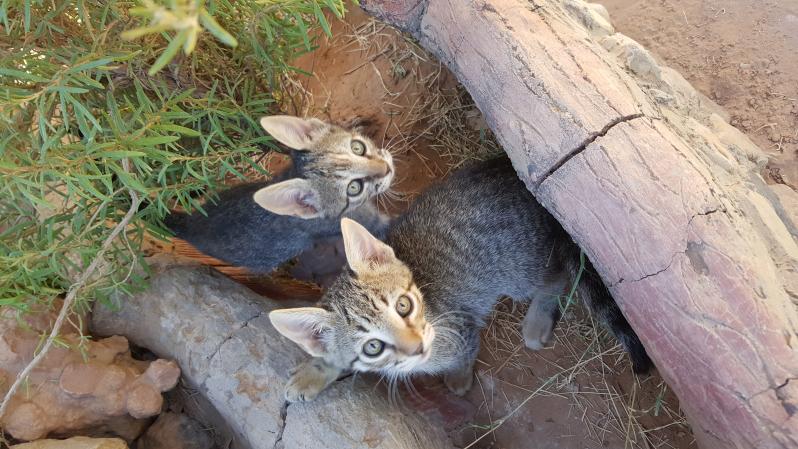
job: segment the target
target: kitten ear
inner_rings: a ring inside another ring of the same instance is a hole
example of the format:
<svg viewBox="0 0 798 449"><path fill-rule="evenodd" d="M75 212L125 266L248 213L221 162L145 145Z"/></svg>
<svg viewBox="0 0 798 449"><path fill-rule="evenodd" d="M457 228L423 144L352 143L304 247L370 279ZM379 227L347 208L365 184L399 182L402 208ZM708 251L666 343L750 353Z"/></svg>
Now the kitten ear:
<svg viewBox="0 0 798 449"><path fill-rule="evenodd" d="M274 328L284 336L297 344L309 354L314 357L323 357L327 351L323 339L323 334L330 329L329 324L329 312L317 307L302 307L298 308L275 310L269 313L269 318Z"/></svg>
<svg viewBox="0 0 798 449"><path fill-rule="evenodd" d="M370 266L384 264L395 260L394 252L392 248L371 235L367 229L355 221L344 217L341 221L341 227L347 260L348 264L353 271L357 272Z"/></svg>
<svg viewBox="0 0 798 449"><path fill-rule="evenodd" d="M260 123L264 130L277 140L290 148L297 150L301 150L308 149L315 137L322 131L326 129L328 125L320 120L314 118L304 119L296 117L281 115L275 116L265 116L260 119Z"/></svg>
<svg viewBox="0 0 798 449"><path fill-rule="evenodd" d="M268 186L257 191L253 196L254 201L263 208L273 213L280 215L288 215L306 219L316 218L322 215L320 211L320 199L317 191L311 186L309 181L299 178L294 178Z"/></svg>

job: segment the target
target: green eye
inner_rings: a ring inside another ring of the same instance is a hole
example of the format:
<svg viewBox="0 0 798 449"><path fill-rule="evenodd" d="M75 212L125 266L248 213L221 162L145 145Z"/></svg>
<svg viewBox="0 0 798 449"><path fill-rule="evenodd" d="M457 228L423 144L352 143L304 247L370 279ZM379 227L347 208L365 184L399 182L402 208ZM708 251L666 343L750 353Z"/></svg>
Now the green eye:
<svg viewBox="0 0 798 449"><path fill-rule="evenodd" d="M412 312L413 308L413 304L411 299L407 296L403 295L396 301L395 308L398 314L403 318L408 316Z"/></svg>
<svg viewBox="0 0 798 449"><path fill-rule="evenodd" d="M362 349L364 354L371 357L375 357L380 355L383 351L385 346L384 342L378 339L370 339L364 344Z"/></svg>
<svg viewBox="0 0 798 449"><path fill-rule="evenodd" d="M364 143L362 141L358 140L352 140L350 144L350 147L352 151L355 155L362 156L366 153L366 147Z"/></svg>
<svg viewBox="0 0 798 449"><path fill-rule="evenodd" d="M362 191L363 187L363 183L361 179L357 179L350 182L347 187L347 195L351 196L355 196L359 195Z"/></svg>

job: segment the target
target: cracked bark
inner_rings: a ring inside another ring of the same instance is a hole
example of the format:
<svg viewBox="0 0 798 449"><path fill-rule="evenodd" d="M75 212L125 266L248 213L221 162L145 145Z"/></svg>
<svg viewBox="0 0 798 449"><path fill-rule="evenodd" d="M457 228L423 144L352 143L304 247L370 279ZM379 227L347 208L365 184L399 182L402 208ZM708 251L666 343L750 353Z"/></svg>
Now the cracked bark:
<svg viewBox="0 0 798 449"><path fill-rule="evenodd" d="M272 449L281 449L283 436L287 424L288 408L290 407L290 403L287 401L285 401L282 406L280 412L280 417L281 423L279 428L276 434L275 442Z"/></svg>
<svg viewBox="0 0 798 449"><path fill-rule="evenodd" d="M263 315L263 312L257 312L255 315L247 319L242 322L235 328L223 339L216 345L214 349L206 358L209 361L214 359L221 349L222 346L233 338L238 331L247 327L251 321L260 317Z"/></svg>
<svg viewBox="0 0 798 449"><path fill-rule="evenodd" d="M539 179L536 183L536 187L538 187L565 164L576 156L580 154L591 144L601 137L606 136L609 131L619 124L628 122L632 120L644 117L642 113L637 113L616 118L603 127L600 131L592 133L588 138L584 140L582 144L569 151L558 161L547 170Z"/></svg>
<svg viewBox="0 0 798 449"><path fill-rule="evenodd" d="M644 274L643 276L628 280L621 278L617 281L608 285L608 287L612 288L624 283L635 282L639 282L658 275L670 269L677 256L687 254L692 242L687 241L684 250L673 253L670 258L668 264L664 267L652 273ZM689 218L684 235L685 240L687 240L687 234L694 219L701 216L707 216L719 212L726 212L726 208L717 207L706 211L694 214Z"/></svg>

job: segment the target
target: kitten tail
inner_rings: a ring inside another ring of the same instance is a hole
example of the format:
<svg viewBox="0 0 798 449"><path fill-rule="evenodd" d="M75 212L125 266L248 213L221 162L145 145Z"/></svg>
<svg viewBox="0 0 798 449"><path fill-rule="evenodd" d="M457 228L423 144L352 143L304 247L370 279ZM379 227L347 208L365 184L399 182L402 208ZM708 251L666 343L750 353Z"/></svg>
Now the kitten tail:
<svg viewBox="0 0 798 449"><path fill-rule="evenodd" d="M580 271L580 257L584 257L584 268L581 273L579 285L577 287L580 296L592 314L608 326L617 339L628 353L631 359L633 371L638 374L644 374L650 371L652 362L640 340L624 316L593 266L586 256L580 256L579 250L574 244L575 252L566 258L565 264L572 279L576 279Z"/></svg>

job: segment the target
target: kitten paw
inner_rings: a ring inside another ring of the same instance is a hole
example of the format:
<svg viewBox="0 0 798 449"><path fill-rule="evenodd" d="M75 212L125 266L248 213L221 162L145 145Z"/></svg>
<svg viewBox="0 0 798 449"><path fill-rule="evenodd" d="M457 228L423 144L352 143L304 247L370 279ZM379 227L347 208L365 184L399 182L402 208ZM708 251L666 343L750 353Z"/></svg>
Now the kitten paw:
<svg viewBox="0 0 798 449"><path fill-rule="evenodd" d="M471 389L473 382L473 372L470 368L469 370L450 373L444 375L444 382L451 392L458 396L462 396Z"/></svg>
<svg viewBox="0 0 798 449"><path fill-rule="evenodd" d="M545 348L550 345L552 339L551 336L545 339L537 337L533 338L527 338L525 335L524 341L527 348L534 351L539 351Z"/></svg>
<svg viewBox="0 0 798 449"><path fill-rule="evenodd" d="M285 398L289 403L313 401L321 392L335 380L341 371L329 366L318 360L314 359L301 365L291 377L286 385L285 394Z"/></svg>
<svg viewBox="0 0 798 449"><path fill-rule="evenodd" d="M522 326L522 333L526 347L532 350L538 351L543 349L552 343L554 336L554 329L555 321L547 314L541 314L534 310L530 310L525 317Z"/></svg>

